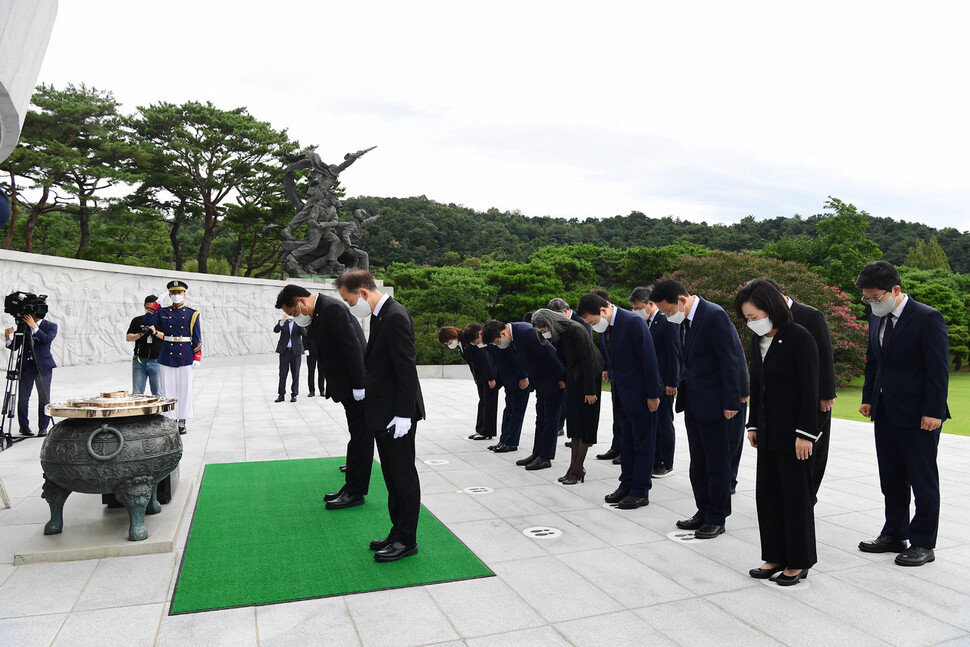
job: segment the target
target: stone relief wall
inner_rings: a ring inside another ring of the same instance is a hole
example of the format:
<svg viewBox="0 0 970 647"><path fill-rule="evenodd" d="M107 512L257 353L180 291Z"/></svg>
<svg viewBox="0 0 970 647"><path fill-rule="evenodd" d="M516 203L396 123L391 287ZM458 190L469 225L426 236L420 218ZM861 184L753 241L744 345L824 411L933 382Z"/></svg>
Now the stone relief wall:
<svg viewBox="0 0 970 647"><path fill-rule="evenodd" d="M158 295L163 306L168 304L166 284L175 278L187 282L186 305L200 311L203 339L203 364L206 357L249 355L274 352L278 336L272 329L282 313L274 307L278 292L288 281L244 278L182 272L167 272L153 269L86 261L0 250L0 297L18 291L48 295L49 312L47 319L59 325L58 335L52 347L55 360L61 366L101 364L131 359L134 344L125 340L125 334L132 318L143 313L143 299L150 294ZM292 280L312 292L321 292L339 298L332 281L324 283ZM12 317L4 313L1 320L4 328L14 325Z"/></svg>

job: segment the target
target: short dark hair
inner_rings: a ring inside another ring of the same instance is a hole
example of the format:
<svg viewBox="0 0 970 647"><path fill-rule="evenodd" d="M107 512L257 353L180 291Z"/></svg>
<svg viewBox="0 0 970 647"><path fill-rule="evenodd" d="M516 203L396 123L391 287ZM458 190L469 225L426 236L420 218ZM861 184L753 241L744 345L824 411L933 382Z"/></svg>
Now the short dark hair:
<svg viewBox="0 0 970 647"><path fill-rule="evenodd" d="M298 298L311 296L311 293L304 288L294 284L288 284L279 292L275 306L278 310L283 307L294 307Z"/></svg>
<svg viewBox="0 0 970 647"><path fill-rule="evenodd" d="M676 303L681 295L685 297L690 296L684 285L677 281L670 279L662 279L656 283L649 296L649 300L657 303L661 302Z"/></svg>
<svg viewBox="0 0 970 647"><path fill-rule="evenodd" d="M475 323L471 323L466 326L462 332L462 339L465 344L473 344L474 342L482 332L482 325Z"/></svg>
<svg viewBox="0 0 970 647"><path fill-rule="evenodd" d="M595 289L590 292L598 296L599 296L606 301L611 303L609 295L607 291L602 289Z"/></svg>
<svg viewBox="0 0 970 647"><path fill-rule="evenodd" d="M766 279L758 278L750 281L742 287L734 301L734 314L744 321L745 317L741 307L745 303L750 303L767 314L775 328L781 328L792 322L791 312L781 292Z"/></svg>
<svg viewBox="0 0 970 647"><path fill-rule="evenodd" d="M865 265L860 272L854 286L860 289L881 289L886 291L890 291L897 285L901 285L901 279L898 270L890 263L886 261L881 260L869 262Z"/></svg>
<svg viewBox="0 0 970 647"><path fill-rule="evenodd" d="M628 299L629 303L637 302L646 303L652 300L650 288L643 286L637 286L631 293Z"/></svg>
<svg viewBox="0 0 970 647"><path fill-rule="evenodd" d="M494 342L505 328L506 324L500 320L488 320L483 326L482 331L482 343L489 344Z"/></svg>
<svg viewBox="0 0 970 647"><path fill-rule="evenodd" d="M158 298L156 295L152 294L153 295L149 295L145 298L144 303L153 303L157 302Z"/></svg>
<svg viewBox="0 0 970 647"><path fill-rule="evenodd" d="M523 315L521 321L527 323L531 324L532 319L533 311L529 310L531 311L526 311Z"/></svg>
<svg viewBox="0 0 970 647"><path fill-rule="evenodd" d="M580 316L589 315L598 315L601 308L605 308L610 305L608 301L594 292L591 292L582 296L579 300L576 311Z"/></svg>
<svg viewBox="0 0 970 647"><path fill-rule="evenodd" d="M350 270L346 270L337 278L336 285L338 290L342 287L352 293L356 293L362 288L374 291L377 287L373 276L368 270L354 269Z"/></svg>
<svg viewBox="0 0 970 647"><path fill-rule="evenodd" d="M566 310L570 309L569 305L564 299L560 298L553 298L547 303L547 308L555 312L562 312Z"/></svg>
<svg viewBox="0 0 970 647"><path fill-rule="evenodd" d="M439 329L437 336L438 341L443 344L446 344L453 340L456 340L460 338L461 331L457 327L451 326L445 326Z"/></svg>

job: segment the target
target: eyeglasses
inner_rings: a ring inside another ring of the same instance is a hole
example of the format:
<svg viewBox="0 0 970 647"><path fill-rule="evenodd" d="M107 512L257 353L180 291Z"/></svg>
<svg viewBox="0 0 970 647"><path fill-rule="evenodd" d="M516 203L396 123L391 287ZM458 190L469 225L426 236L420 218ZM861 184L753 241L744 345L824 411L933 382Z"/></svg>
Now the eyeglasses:
<svg viewBox="0 0 970 647"><path fill-rule="evenodd" d="M887 291L877 298L868 298L864 296L860 298L863 304L870 305L874 303L879 303L885 300L886 296L891 294L891 291Z"/></svg>

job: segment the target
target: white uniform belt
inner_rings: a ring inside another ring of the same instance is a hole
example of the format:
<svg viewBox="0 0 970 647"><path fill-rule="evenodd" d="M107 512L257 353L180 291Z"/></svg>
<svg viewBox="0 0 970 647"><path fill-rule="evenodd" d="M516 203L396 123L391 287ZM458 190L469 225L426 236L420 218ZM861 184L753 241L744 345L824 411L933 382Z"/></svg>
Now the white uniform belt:
<svg viewBox="0 0 970 647"><path fill-rule="evenodd" d="M162 341L171 342L182 342L191 343L192 340L191 337L169 336L164 336Z"/></svg>

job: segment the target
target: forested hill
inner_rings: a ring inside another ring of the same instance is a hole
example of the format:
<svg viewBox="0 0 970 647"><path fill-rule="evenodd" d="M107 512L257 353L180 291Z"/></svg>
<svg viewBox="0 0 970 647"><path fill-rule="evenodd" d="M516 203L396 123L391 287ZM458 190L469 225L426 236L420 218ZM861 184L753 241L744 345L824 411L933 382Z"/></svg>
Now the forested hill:
<svg viewBox="0 0 970 647"><path fill-rule="evenodd" d="M364 241L373 265L382 267L394 262L415 262L432 265L454 264L472 256L525 262L532 253L544 246L587 243L621 249L637 246L663 246L683 240L726 251L756 250L785 236L814 235L817 222L827 215L780 217L759 221L750 216L733 225L697 223L672 217L650 218L637 211L629 215L585 220L527 216L517 212L504 212L494 209L482 212L453 204L443 204L421 196L406 198L357 197L343 200L346 210L362 208L372 215L381 214L381 219L366 231ZM970 274L970 233L948 228L940 230L926 225L870 216L869 238L878 244L886 260L898 265L903 263L910 248L935 236L947 255L952 271Z"/></svg>

